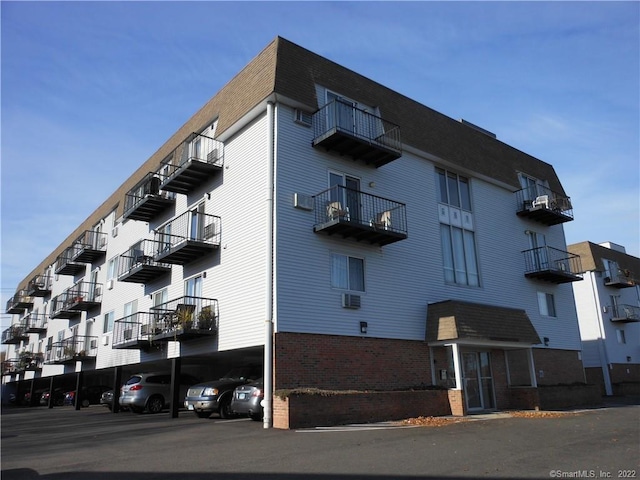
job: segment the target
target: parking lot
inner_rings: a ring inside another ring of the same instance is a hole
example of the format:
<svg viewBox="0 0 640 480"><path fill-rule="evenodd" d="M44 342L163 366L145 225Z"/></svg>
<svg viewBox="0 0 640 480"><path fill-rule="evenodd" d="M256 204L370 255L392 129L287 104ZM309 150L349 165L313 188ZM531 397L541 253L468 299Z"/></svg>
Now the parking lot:
<svg viewBox="0 0 640 480"><path fill-rule="evenodd" d="M2 479L130 480L185 479L269 480L273 479L354 480L369 478L384 480L410 478L580 478L608 478L639 475L640 406L620 405L575 412L556 417L515 418L502 414L471 418L466 421L439 427L401 427L391 424L286 431L262 428L262 423L243 418L224 420L214 415L209 419L200 419L186 411L181 411L178 418L172 419L168 413L138 415L128 412L113 414L99 405L76 411L72 407L44 408L11 408L2 410Z"/></svg>

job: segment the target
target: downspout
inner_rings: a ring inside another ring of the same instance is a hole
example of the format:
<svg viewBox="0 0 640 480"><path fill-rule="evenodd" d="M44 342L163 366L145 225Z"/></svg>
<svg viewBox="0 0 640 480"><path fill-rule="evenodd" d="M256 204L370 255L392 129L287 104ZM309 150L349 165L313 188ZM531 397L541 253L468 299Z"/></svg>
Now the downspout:
<svg viewBox="0 0 640 480"><path fill-rule="evenodd" d="M267 149L268 171L267 218L267 256L266 287L266 302L265 309L266 313L264 333L264 373L263 428L268 429L272 427L273 370L273 291L274 281L273 277L274 263L274 173L275 166L274 161L275 136L274 123L274 104L270 100L267 104Z"/></svg>

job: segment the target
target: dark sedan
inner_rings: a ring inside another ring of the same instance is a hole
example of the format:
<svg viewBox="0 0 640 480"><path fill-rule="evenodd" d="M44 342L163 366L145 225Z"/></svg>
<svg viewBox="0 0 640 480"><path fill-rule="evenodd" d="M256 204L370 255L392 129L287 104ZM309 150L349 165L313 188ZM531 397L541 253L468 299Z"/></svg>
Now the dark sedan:
<svg viewBox="0 0 640 480"><path fill-rule="evenodd" d="M231 411L235 414L240 415L247 415L252 419L258 421L262 420L263 416L263 409L262 402L264 398L264 393L263 380L262 378L253 383L246 384L238 387L234 390L233 396L230 407Z"/></svg>

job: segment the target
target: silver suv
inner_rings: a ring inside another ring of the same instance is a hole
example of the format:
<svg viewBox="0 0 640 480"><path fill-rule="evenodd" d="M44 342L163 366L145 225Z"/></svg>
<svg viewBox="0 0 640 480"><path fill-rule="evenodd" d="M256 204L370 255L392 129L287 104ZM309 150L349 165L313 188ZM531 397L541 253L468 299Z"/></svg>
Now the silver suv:
<svg viewBox="0 0 640 480"><path fill-rule="evenodd" d="M167 372L152 372L148 373L140 373L132 375L122 386L119 401L119 406L129 408L136 413L142 413L146 410L150 413L158 413L170 406L171 394L171 374ZM179 398L183 399L189 386L198 383L198 379L190 375L185 374L181 374L179 385Z"/></svg>

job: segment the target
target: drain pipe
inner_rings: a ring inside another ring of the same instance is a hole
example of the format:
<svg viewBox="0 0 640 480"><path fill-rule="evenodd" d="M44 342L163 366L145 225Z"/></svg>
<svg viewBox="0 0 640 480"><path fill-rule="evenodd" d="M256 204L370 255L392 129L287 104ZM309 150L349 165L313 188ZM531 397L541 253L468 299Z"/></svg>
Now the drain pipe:
<svg viewBox="0 0 640 480"><path fill-rule="evenodd" d="M268 142L267 146L268 174L267 214L267 260L266 283L266 314L264 334L264 371L263 428L268 429L272 427L273 370L273 288L274 282L273 278L274 262L274 240L273 236L274 230L274 159L275 138L274 121L274 104L270 100L267 104L267 118Z"/></svg>

